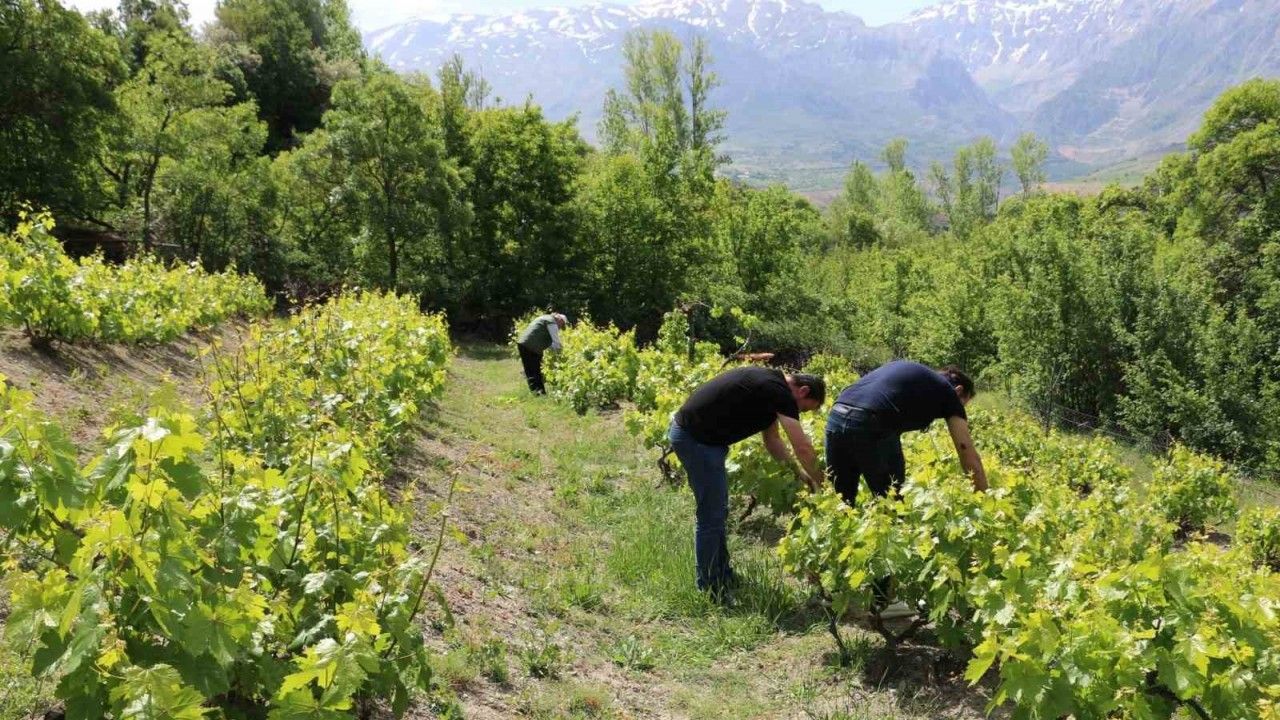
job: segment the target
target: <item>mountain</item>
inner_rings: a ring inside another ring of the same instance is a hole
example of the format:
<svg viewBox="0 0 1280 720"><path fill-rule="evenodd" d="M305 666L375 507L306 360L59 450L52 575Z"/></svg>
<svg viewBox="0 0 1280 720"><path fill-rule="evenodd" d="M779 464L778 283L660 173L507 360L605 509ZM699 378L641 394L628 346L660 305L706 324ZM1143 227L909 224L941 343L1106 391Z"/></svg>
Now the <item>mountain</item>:
<svg viewBox="0 0 1280 720"><path fill-rule="evenodd" d="M892 30L937 52L957 57L997 104L1018 116L1022 125L1050 139L1061 154L1086 163L1109 163L1180 145L1198 125L1202 113L1224 89L1256 76L1280 76L1280 0L959 0L920 10Z"/></svg>
<svg viewBox="0 0 1280 720"><path fill-rule="evenodd" d="M554 118L580 113L583 133L592 138L606 89L622 85L621 47L627 31L637 28L665 28L684 38L699 33L707 38L722 85L712 97L728 113L726 150L734 159L733 171L752 179L810 179L813 185L829 185L840 178L853 157L873 158L890 139L905 134L914 144L918 161L950 151L957 141L990 134L1006 140L1016 128L1014 117L994 104L956 58L927 53L889 33L869 27L853 14L825 12L820 6L799 0L661 0L632 6L608 5L526 12L504 17L456 16L445 22L418 20L371 33L366 42L396 70L433 70L455 52L484 74L505 103L520 102L531 95Z"/></svg>
<svg viewBox="0 0 1280 720"><path fill-rule="evenodd" d="M1205 108L1221 90L1255 75L1280 75L1280 0L954 0L918 11L902 22L873 28L849 13L827 11L804 0L648 0L635 5L600 4L498 16L460 15L441 22L417 20L376 31L366 38L367 45L398 71L433 71L455 53L483 73L505 104L533 98L553 117L579 116L584 134L593 138L605 90L622 84L622 38L635 28L665 28L684 38L699 33L708 40L722 84L713 100L729 113L727 150L734 160L732 171L752 180L784 180L809 189L834 187L852 158L873 159L888 140L903 135L912 142L910 155L919 167L984 134L1004 144L1027 128L1047 137L1062 156L1086 163L1103 164L1176 146L1197 123Z"/></svg>

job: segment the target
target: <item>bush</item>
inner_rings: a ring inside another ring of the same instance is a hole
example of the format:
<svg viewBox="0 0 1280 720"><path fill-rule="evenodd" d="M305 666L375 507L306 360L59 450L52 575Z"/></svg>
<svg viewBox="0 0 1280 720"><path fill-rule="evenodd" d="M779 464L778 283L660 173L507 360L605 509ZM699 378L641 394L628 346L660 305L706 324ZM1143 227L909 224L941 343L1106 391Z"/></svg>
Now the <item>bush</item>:
<svg viewBox="0 0 1280 720"><path fill-rule="evenodd" d="M54 224L48 213L31 216L24 215L15 232L0 240L0 324L21 327L34 343L92 341L134 343L169 341L192 329L205 328L234 316L261 316L272 307L261 286L255 279L232 272L206 273L195 264L167 268L154 258L142 256L119 265L109 265L96 255L74 262L63 253L60 243L50 234Z"/></svg>
<svg viewBox="0 0 1280 720"><path fill-rule="evenodd" d="M429 688L427 653L416 620L431 571L426 561L409 550L409 521L383 493L377 471L420 405L440 390L450 346L441 318L420 315L413 300L366 294L302 312L285 324L253 330L235 359L214 358L208 417L198 419L181 408L161 406L116 428L106 451L83 467L60 429L30 409L31 395L0 385L0 527L19 542L6 545L3 559L13 600L5 631L10 641L34 649L33 675L61 679L56 690L71 720L132 716L144 704L147 717L200 718L213 709L227 717L342 717L373 698L386 698L397 715L406 711L411 688Z"/></svg>
<svg viewBox="0 0 1280 720"><path fill-rule="evenodd" d="M1255 507L1243 513L1237 523L1233 539L1234 543L1243 548L1256 564L1267 567L1276 572L1280 572L1280 508L1272 507Z"/></svg>
<svg viewBox="0 0 1280 720"><path fill-rule="evenodd" d="M1228 520L1236 511L1233 480L1222 462L1208 456L1198 454L1183 446L1177 446L1170 453L1166 461L1156 469L1148 494L1148 500L1152 507L1167 520L1177 525L1182 534L1206 530L1210 525Z"/></svg>

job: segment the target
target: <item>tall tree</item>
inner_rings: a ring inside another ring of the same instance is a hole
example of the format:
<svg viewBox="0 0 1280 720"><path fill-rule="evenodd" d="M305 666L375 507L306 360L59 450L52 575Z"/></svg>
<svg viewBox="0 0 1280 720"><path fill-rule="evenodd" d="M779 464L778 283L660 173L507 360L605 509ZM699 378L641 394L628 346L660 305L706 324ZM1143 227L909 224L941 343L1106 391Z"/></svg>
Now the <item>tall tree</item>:
<svg viewBox="0 0 1280 720"><path fill-rule="evenodd" d="M368 243L361 249L367 278L392 290L423 293L423 302L448 295L451 289L443 287L440 271L444 255L442 239L449 236L455 227L468 221L468 210L460 198L461 182L455 168L446 160L440 130L430 121L429 108L436 100L429 85L421 78L404 79L388 71L375 71L362 80L343 81L334 90L333 109L324 116L332 151L343 167L368 234Z"/></svg>
<svg viewBox="0 0 1280 720"><path fill-rule="evenodd" d="M116 204L126 218L133 209L134 200L141 204L139 224L136 228L145 246L150 249L156 240L153 193L163 160L180 156L194 140L190 123L203 110L220 111L230 94L229 85L214 76L212 52L183 33L165 33L150 36L144 67L116 92L123 119L122 127L113 139L102 167L115 185Z"/></svg>
<svg viewBox="0 0 1280 720"><path fill-rule="evenodd" d="M268 148L273 152L294 146L300 135L317 127L328 104L333 85L338 80L354 76L363 57L357 43L358 33L349 25L349 13L343 0L273 0L225 0L216 8L217 25L211 35L218 44L230 46L229 55L239 63L249 91L258 104L261 116L269 128Z"/></svg>
<svg viewBox="0 0 1280 720"><path fill-rule="evenodd" d="M609 159L593 166L585 193L596 198L601 193L618 193L626 197L584 210L590 232L604 235L593 240L606 248L595 270L604 276L597 287L618 289L612 296L597 296L596 305L609 307L630 323L642 323L642 333L656 329L662 310L697 283L701 270L715 253L710 239L716 168L726 160L718 151L725 115L711 105L711 93L718 84L705 43L696 39L687 47L668 31L634 31L627 36L624 46L624 87L607 93L600 130ZM648 283L657 302L631 309L618 308L614 300L628 293L631 282ZM630 228L619 237L608 237L614 224ZM627 245L634 240L649 246L639 254ZM622 257L649 263L647 267L636 267Z"/></svg>
<svg viewBox="0 0 1280 720"><path fill-rule="evenodd" d="M1044 166L1049 154L1049 148L1047 144L1038 138L1032 133L1028 132L1021 135L1012 147L1011 152L1013 168L1019 182L1024 197L1028 197L1039 188L1046 178Z"/></svg>
<svg viewBox="0 0 1280 720"><path fill-rule="evenodd" d="M994 142L989 138L982 138L971 145L956 150L953 161L953 170L949 172L941 163L935 162L931 165L930 176L937 196L953 233L959 238L967 238L979 227L994 218L999 207L1000 191L1004 170L998 159Z"/></svg>
<svg viewBox="0 0 1280 720"><path fill-rule="evenodd" d="M117 110L113 87L124 79L125 69L117 45L78 14L51 0L5 0L0 7L0 224L13 217L21 203L28 202L83 220L93 218L103 199L97 182L96 163Z"/></svg>

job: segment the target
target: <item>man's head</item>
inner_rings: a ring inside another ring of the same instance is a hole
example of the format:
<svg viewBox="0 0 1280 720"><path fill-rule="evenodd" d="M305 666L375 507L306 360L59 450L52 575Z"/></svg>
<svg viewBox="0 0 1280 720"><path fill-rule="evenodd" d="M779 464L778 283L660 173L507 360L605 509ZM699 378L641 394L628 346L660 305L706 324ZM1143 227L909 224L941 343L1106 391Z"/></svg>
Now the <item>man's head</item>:
<svg viewBox="0 0 1280 720"><path fill-rule="evenodd" d="M802 411L812 411L821 406L825 398L825 381L819 376L810 374L798 373L786 376L787 383L797 403L798 408Z"/></svg>
<svg viewBox="0 0 1280 720"><path fill-rule="evenodd" d="M937 370L954 388L963 404L968 404L976 395L976 388L972 379L964 372L956 366L947 366Z"/></svg>
<svg viewBox="0 0 1280 720"><path fill-rule="evenodd" d="M559 329L564 329L567 324L567 319L565 315L558 313L552 313L552 316L556 323Z"/></svg>

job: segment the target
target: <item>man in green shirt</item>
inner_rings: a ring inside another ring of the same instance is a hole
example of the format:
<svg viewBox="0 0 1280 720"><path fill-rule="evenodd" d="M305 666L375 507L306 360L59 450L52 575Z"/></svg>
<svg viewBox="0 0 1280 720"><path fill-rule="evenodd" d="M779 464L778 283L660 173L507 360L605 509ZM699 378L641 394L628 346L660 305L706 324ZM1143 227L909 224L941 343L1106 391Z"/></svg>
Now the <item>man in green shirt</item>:
<svg viewBox="0 0 1280 720"><path fill-rule="evenodd" d="M517 338L517 345L525 376L531 391L535 394L545 394L545 382L542 370L543 353L547 351L559 352L562 348L558 332L566 326L565 315L557 313L551 313L536 317Z"/></svg>

